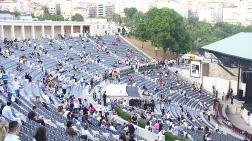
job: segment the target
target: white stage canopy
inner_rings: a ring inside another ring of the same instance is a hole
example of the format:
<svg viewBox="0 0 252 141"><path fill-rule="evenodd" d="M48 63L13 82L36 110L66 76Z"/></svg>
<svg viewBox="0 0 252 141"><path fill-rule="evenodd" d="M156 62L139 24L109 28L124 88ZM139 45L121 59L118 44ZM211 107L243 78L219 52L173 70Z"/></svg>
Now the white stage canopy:
<svg viewBox="0 0 252 141"><path fill-rule="evenodd" d="M114 97L139 97L138 87L137 89L137 87L129 86L126 84L108 84L105 89L106 90L106 94L109 96Z"/></svg>
<svg viewBox="0 0 252 141"><path fill-rule="evenodd" d="M106 89L106 93L108 96L115 97L127 97L128 95L126 91L126 88L127 84L111 84L107 85L105 89Z"/></svg>

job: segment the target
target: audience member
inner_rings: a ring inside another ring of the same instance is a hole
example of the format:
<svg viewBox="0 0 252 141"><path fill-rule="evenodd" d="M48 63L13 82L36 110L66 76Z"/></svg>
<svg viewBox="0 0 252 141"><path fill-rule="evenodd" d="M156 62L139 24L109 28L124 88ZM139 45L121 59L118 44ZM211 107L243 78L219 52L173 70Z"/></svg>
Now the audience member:
<svg viewBox="0 0 252 141"><path fill-rule="evenodd" d="M28 119L29 119L41 124L41 125L45 126L45 123L43 119L38 117L37 116L36 109L38 108L35 106L33 106L32 109L28 114Z"/></svg>
<svg viewBox="0 0 252 141"><path fill-rule="evenodd" d="M19 135L21 128L21 124L17 121L10 121L9 124L9 128L8 133L5 138L4 141L21 141L18 135Z"/></svg>
<svg viewBox="0 0 252 141"><path fill-rule="evenodd" d="M5 121L1 121L0 124L0 141L4 141L4 139L6 136L8 132L8 123Z"/></svg>
<svg viewBox="0 0 252 141"><path fill-rule="evenodd" d="M34 137L34 141L47 141L47 131L45 127L41 126L42 127L38 127L35 133Z"/></svg>
<svg viewBox="0 0 252 141"><path fill-rule="evenodd" d="M12 102L10 101L8 101L6 106L3 108L2 112L2 116L7 119L10 120L15 121L13 120L17 120L17 119L12 112L11 106Z"/></svg>
<svg viewBox="0 0 252 141"><path fill-rule="evenodd" d="M71 136L77 136L78 135L76 131L74 130L72 126L73 126L73 122L71 121L67 121L66 133Z"/></svg>

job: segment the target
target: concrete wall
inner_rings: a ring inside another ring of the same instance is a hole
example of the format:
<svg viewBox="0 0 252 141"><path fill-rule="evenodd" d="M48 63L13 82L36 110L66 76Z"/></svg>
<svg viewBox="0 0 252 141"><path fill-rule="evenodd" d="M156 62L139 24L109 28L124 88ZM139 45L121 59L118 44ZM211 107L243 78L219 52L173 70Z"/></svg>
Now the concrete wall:
<svg viewBox="0 0 252 141"><path fill-rule="evenodd" d="M11 26L4 26L4 34L5 38L10 39L11 39Z"/></svg>
<svg viewBox="0 0 252 141"><path fill-rule="evenodd" d="M117 33L117 28L116 30L115 25L107 24L94 24L96 25L92 25L90 28L90 31L91 35L104 35L105 33L106 30L108 34L113 35L116 33Z"/></svg>
<svg viewBox="0 0 252 141"><path fill-rule="evenodd" d="M71 33L71 26L64 26L64 30L66 36L67 34L69 36Z"/></svg>
<svg viewBox="0 0 252 141"><path fill-rule="evenodd" d="M0 28L0 39L4 39L4 29L1 25Z"/></svg>
<svg viewBox="0 0 252 141"><path fill-rule="evenodd" d="M212 86L215 85L217 90L218 90L218 97L221 98L222 98L222 93L224 92L225 96L226 95L230 87L231 88L233 89L233 95L236 95L237 93L237 81L224 79L212 77L205 77L204 75L203 80L203 89L204 89L210 92L211 94L212 92ZM240 89L244 90L243 91L243 96L245 96L246 84L242 83L240 83Z"/></svg>
<svg viewBox="0 0 252 141"><path fill-rule="evenodd" d="M29 38L33 38L31 37L37 38L41 38L43 35L41 34L44 33L44 38L45 37L51 37L53 34L55 38L59 34L63 33L61 31L61 26L65 28L64 29L65 35L71 35L71 33L79 34L81 30L80 27L83 27L83 32L89 32L91 36L92 35L104 35L106 30L108 34L114 34L116 30L114 29L117 27L114 23L108 22L105 20L88 20L84 22L80 22L62 21L61 22L55 21L23 21L13 20L11 21L0 21L0 27L2 28L3 26L3 30L1 29L1 30L2 34L0 35L2 40L6 37L9 39L20 38L18 39ZM22 28L18 28L21 27L24 26L25 28L25 32L24 37L22 33ZM13 27L17 30L18 30L15 37L15 29L13 34L11 27ZM54 31L53 33L51 29L52 25L54 27ZM42 31L42 27L45 27L43 32ZM34 26L34 32L32 32L33 30L32 26L33 28ZM73 29L72 31L70 30Z"/></svg>
<svg viewBox="0 0 252 141"><path fill-rule="evenodd" d="M245 122L251 126L252 126L252 112L249 116L248 114L248 111L246 109L242 109L244 110L241 110L241 115Z"/></svg>
<svg viewBox="0 0 252 141"><path fill-rule="evenodd" d="M33 27L29 26L26 26L24 27L25 31L25 37L28 39L32 39L32 32L31 28ZM35 35L36 35L36 34L35 33Z"/></svg>
<svg viewBox="0 0 252 141"><path fill-rule="evenodd" d="M51 26L44 26L45 34L46 39L47 38L51 38L52 33L51 35L52 32L51 31Z"/></svg>
<svg viewBox="0 0 252 141"><path fill-rule="evenodd" d="M54 30L55 34L54 32L54 37L58 37L59 34L61 34L61 26L56 26L55 25Z"/></svg>
<svg viewBox="0 0 252 141"><path fill-rule="evenodd" d="M229 80L222 79L218 78L210 77L203 77L203 89L204 89L211 93L213 92L212 86L214 85L218 91L218 98L220 98L221 99L223 95L223 91L226 95L229 89Z"/></svg>
<svg viewBox="0 0 252 141"><path fill-rule="evenodd" d="M14 29L16 38L18 39L22 39L22 35L21 26L15 26Z"/></svg>
<svg viewBox="0 0 252 141"><path fill-rule="evenodd" d="M237 93L237 84L238 82L234 80L230 80L230 88L234 89L233 90L234 95L238 94ZM240 83L240 89L244 90L243 91L243 96L245 96L246 88L246 84L244 83Z"/></svg>
<svg viewBox="0 0 252 141"><path fill-rule="evenodd" d="M234 74L234 76L230 74L224 69L216 63L209 63L209 76L212 77L216 77L224 79L233 80L237 80L238 73L238 69L236 68L227 68L226 66L226 70L227 69Z"/></svg>
<svg viewBox="0 0 252 141"><path fill-rule="evenodd" d="M42 26L36 26L34 27L35 31L35 38L38 39L42 38Z"/></svg>
<svg viewBox="0 0 252 141"><path fill-rule="evenodd" d="M80 33L80 26L73 26L73 33Z"/></svg>
<svg viewBox="0 0 252 141"><path fill-rule="evenodd" d="M87 33L88 31L90 34L90 26L83 26L83 32Z"/></svg>

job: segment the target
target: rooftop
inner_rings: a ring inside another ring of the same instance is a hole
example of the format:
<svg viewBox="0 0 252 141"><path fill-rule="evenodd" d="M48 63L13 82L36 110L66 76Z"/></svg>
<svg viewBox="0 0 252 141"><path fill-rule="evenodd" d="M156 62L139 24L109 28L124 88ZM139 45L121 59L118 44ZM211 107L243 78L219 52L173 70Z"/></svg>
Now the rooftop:
<svg viewBox="0 0 252 141"><path fill-rule="evenodd" d="M252 32L242 32L221 40L205 46L203 47L202 48L210 52L214 52L219 53L226 55L231 56L238 58L252 61Z"/></svg>

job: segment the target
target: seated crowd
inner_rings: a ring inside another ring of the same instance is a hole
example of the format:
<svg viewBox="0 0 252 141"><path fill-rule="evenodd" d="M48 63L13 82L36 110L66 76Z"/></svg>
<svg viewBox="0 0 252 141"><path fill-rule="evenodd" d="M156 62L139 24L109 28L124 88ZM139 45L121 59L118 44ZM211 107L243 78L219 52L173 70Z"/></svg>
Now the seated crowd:
<svg viewBox="0 0 252 141"><path fill-rule="evenodd" d="M202 95L200 84L193 84L192 90L185 90L186 84L177 77L177 72L173 74L166 70L170 64L162 61L158 62L148 59L143 55L134 49L129 47L117 37L112 39L112 44L110 38L103 39L101 36L93 37L88 37L80 38L44 39L42 41L48 41L48 46L43 44L36 40L12 41L4 40L4 46L1 50L3 55L7 63L0 62L1 89L0 132L0 141L18 141L25 136L32 137L32 141L59 140L109 140L107 141L117 140L126 141L147 140L136 134L138 129L137 124L140 119L144 119L146 132L152 132L158 135L157 140L161 141L164 132L169 131L176 135L184 137L191 141L195 140L192 136L195 130L204 131L203 140L211 140L211 133L209 127L205 124L200 125L201 116L192 115L183 104L176 105L180 112L176 117L170 108L172 104L174 107L175 99L181 98L184 104L199 100ZM138 107L130 106L126 100L117 98L111 99L99 84L104 81L111 78L117 83L127 83L128 85L137 86L142 89L142 95L148 97L144 100L147 104ZM157 63L163 68L156 71L151 69L130 75L120 76L117 68L124 67L129 68L129 71L136 70L140 70L142 65L151 61ZM119 122L115 117L118 106L131 115L130 121ZM207 113L209 105L204 101L200 101L196 104L198 109ZM148 77L154 78L153 82L156 86L152 88L142 83L149 79ZM15 63L14 68L8 65L9 62ZM163 87L167 92L167 94L161 94ZM160 111L157 115L157 106L160 106ZM194 96L190 91L197 93ZM163 84L159 87L155 84ZM14 61L8 58L15 58ZM159 102L164 104L157 105ZM214 131L219 132L218 128Z"/></svg>

